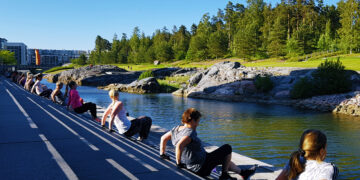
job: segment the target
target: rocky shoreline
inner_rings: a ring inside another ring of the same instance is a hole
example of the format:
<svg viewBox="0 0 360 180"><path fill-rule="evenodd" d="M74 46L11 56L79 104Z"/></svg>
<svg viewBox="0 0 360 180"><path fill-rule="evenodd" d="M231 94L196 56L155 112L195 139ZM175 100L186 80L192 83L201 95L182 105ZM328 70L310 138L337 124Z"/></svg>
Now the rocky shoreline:
<svg viewBox="0 0 360 180"><path fill-rule="evenodd" d="M314 96L306 99L291 99L290 92L296 82L301 78L310 76L315 69L281 67L269 68L259 68L242 66L239 62L232 62L226 61L218 63L207 69L185 68L187 69L175 68L165 68L152 70L155 76L139 80L138 78L142 72L140 71L129 72L116 66L104 65L89 66L62 72L58 74L47 76L48 81L53 82L60 81L65 83L71 80L76 81L79 85L94 86L104 89L117 89L124 92L137 93L161 93L160 86L156 79L163 78L169 76L181 76L185 75L190 76L189 83L173 93L173 95L191 98L213 99L214 100L240 102L247 102L273 104L292 106L303 109L308 109L325 112L331 112L356 116L360 116L360 95L356 98L357 94L360 94L360 75L356 72L351 72L352 89L349 93L318 96ZM257 89L255 83L256 76L269 76L273 84L271 91L265 93Z"/></svg>
<svg viewBox="0 0 360 180"><path fill-rule="evenodd" d="M211 99L215 100L239 102L247 102L273 104L292 106L303 109L308 109L325 112L331 112L356 116L360 114L360 97L358 101L352 100L358 94L360 94L360 75L356 72L352 72L351 80L353 86L351 91L347 93L339 94L316 96L304 99L292 99L290 96L290 92L296 82L301 78L310 76L316 69L292 68L253 68L241 66L241 64L236 62L221 62L213 66L206 70L199 72L190 78L188 86L180 89L172 94L172 95L194 98ZM271 91L265 93L257 89L254 82L256 76L269 76L274 85ZM356 102L350 105L349 105L344 102Z"/></svg>

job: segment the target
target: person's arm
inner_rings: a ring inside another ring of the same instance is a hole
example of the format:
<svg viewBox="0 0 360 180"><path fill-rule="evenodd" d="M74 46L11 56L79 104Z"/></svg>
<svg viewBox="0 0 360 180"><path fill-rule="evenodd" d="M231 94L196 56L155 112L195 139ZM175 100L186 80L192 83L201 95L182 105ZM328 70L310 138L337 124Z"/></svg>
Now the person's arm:
<svg viewBox="0 0 360 180"><path fill-rule="evenodd" d="M108 116L111 112L111 104L110 104L104 113L101 121L101 125L104 126L106 122L106 120Z"/></svg>
<svg viewBox="0 0 360 180"><path fill-rule="evenodd" d="M55 101L55 97L58 93L58 91L56 88L52 94L51 92L51 99L53 102L57 102Z"/></svg>
<svg viewBox="0 0 360 180"><path fill-rule="evenodd" d="M121 102L119 102L115 104L112 109L109 122L109 129L113 129L112 128L113 121L115 117L120 111L123 107L123 103Z"/></svg>
<svg viewBox="0 0 360 180"><path fill-rule="evenodd" d="M170 131L168 132L161 137L160 144L160 155L161 155L165 154L166 146L167 142L171 139L171 133Z"/></svg>
<svg viewBox="0 0 360 180"><path fill-rule="evenodd" d="M36 80L32 87L31 92L32 93L33 93L35 88L37 84Z"/></svg>
<svg viewBox="0 0 360 180"><path fill-rule="evenodd" d="M179 165L181 164L181 158L182 152L185 146L186 146L191 142L191 138L189 136L186 136L182 137L180 141L176 144L175 152L176 156L176 164Z"/></svg>

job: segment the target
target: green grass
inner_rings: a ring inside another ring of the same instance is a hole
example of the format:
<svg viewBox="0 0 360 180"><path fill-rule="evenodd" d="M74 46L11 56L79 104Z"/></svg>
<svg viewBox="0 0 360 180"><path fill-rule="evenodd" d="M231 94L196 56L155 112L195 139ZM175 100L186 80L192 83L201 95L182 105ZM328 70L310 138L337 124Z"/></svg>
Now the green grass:
<svg viewBox="0 0 360 180"><path fill-rule="evenodd" d="M325 60L323 57L317 59L311 58L310 60L299 62L294 62L290 61L280 60L280 58L274 58L262 60L252 61L248 62L237 58L222 59L210 60L196 62L187 60L184 60L172 62L165 62L159 65L154 65L150 63L134 64L110 64L130 71L145 71L158 68L178 67L183 68L207 68L219 62L226 61L234 61L239 62L243 65L249 67L289 67L312 68L316 68L319 64ZM360 54L353 54L351 55L340 55L340 59L345 67L346 69L360 71ZM65 70L69 69L65 67L55 67L43 73L49 73L53 74L58 73ZM339 56L334 56L327 59L331 60L335 60ZM75 69L82 66L74 66Z"/></svg>
<svg viewBox="0 0 360 180"><path fill-rule="evenodd" d="M73 69L74 67L74 65L71 65L67 66L61 66L55 67L43 72L43 73L50 74L48 73L52 74L55 74L61 72L65 70Z"/></svg>
<svg viewBox="0 0 360 180"><path fill-rule="evenodd" d="M188 80L190 79L190 76L178 76L176 77L166 77L165 79L161 80L162 79L157 79L162 89L162 92L166 92L168 93L173 92L180 88L181 84L188 84Z"/></svg>
<svg viewBox="0 0 360 180"><path fill-rule="evenodd" d="M321 62L325 61L324 57L319 59L311 60L299 62L292 62L273 59L269 59L265 60L250 62L241 62L244 66L251 67L292 67L311 68L315 68L319 66ZM358 54L356 55L346 55L340 56L340 60L346 68L346 69L351 70L360 71L360 55ZM329 60L336 60L338 56L327 58Z"/></svg>
<svg viewBox="0 0 360 180"><path fill-rule="evenodd" d="M120 68L130 71L144 71L153 69L158 68L163 68L172 67L168 64L165 64L155 65L148 63L143 63L141 64L112 64L110 65L114 65Z"/></svg>

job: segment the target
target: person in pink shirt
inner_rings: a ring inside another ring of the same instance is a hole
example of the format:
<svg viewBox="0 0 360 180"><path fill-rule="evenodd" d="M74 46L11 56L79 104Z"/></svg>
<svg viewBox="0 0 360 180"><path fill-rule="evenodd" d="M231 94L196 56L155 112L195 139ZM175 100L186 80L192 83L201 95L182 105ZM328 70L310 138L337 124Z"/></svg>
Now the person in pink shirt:
<svg viewBox="0 0 360 180"><path fill-rule="evenodd" d="M68 99L67 107L69 110L69 106L77 113L83 113L87 111L90 111L92 118L98 122L100 122L100 119L97 117L96 112L96 104L92 103L93 102L88 102L84 104L82 102L77 90L76 91L77 85L74 81L71 81L69 84L70 89Z"/></svg>

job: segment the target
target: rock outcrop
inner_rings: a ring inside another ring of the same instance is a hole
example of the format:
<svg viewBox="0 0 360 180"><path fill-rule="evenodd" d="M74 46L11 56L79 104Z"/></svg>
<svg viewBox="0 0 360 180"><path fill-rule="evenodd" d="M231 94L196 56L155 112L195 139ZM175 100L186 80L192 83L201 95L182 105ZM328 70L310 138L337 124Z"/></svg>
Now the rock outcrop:
<svg viewBox="0 0 360 180"><path fill-rule="evenodd" d="M198 72L190 78L188 87L181 89L173 94L189 97L203 97L215 95L217 96L222 95L226 96L239 95L247 96L251 95L256 97L260 96L264 96L265 100L269 98L268 96L279 98L281 99L289 97L290 90L293 84L299 77L308 75L313 71L312 69L292 68L264 68L244 67L238 62L232 62L227 61L218 63L206 70ZM269 94L264 94L256 90L254 83L254 78L259 75L262 76L267 75L271 76L275 87Z"/></svg>
<svg viewBox="0 0 360 180"><path fill-rule="evenodd" d="M159 84L156 79L157 78L152 77L148 77L140 80L137 80L129 84L111 84L105 87L98 87L106 90L115 89L124 92L135 93L139 94L152 93L159 93L161 89Z"/></svg>
<svg viewBox="0 0 360 180"><path fill-rule="evenodd" d="M95 86L105 86L112 83L120 83L127 84L132 82L136 80L142 72L129 72L123 69L110 65L96 65L92 67L88 66L70 70L61 72L61 73L53 75L47 75L45 78L50 82L54 82L60 81L66 83L70 81L75 81L78 85Z"/></svg>
<svg viewBox="0 0 360 180"><path fill-rule="evenodd" d="M318 111L341 113L355 115L360 112L353 104L346 105L342 102L350 102L354 101L348 99L355 97L356 93L356 89L360 87L360 74L348 71L353 74L351 78L353 85L353 91L348 93L340 94L317 96L305 99L290 99L290 92L296 82L301 78L311 76L315 69L293 68L257 68L240 66L242 65L237 62L222 62L215 65L206 70L198 72L189 78L189 85L173 93L173 95L197 98L212 99L226 101L232 101L251 102L273 104L277 104L293 106L304 109L310 109ZM255 77L260 75L261 76L269 75L274 86L271 91L265 93L258 90L257 89L254 83Z"/></svg>
<svg viewBox="0 0 360 180"><path fill-rule="evenodd" d="M333 111L334 113L345 114L355 116L360 116L360 92L356 92L353 94L349 96L353 98L347 98L344 100L338 105L336 107Z"/></svg>

